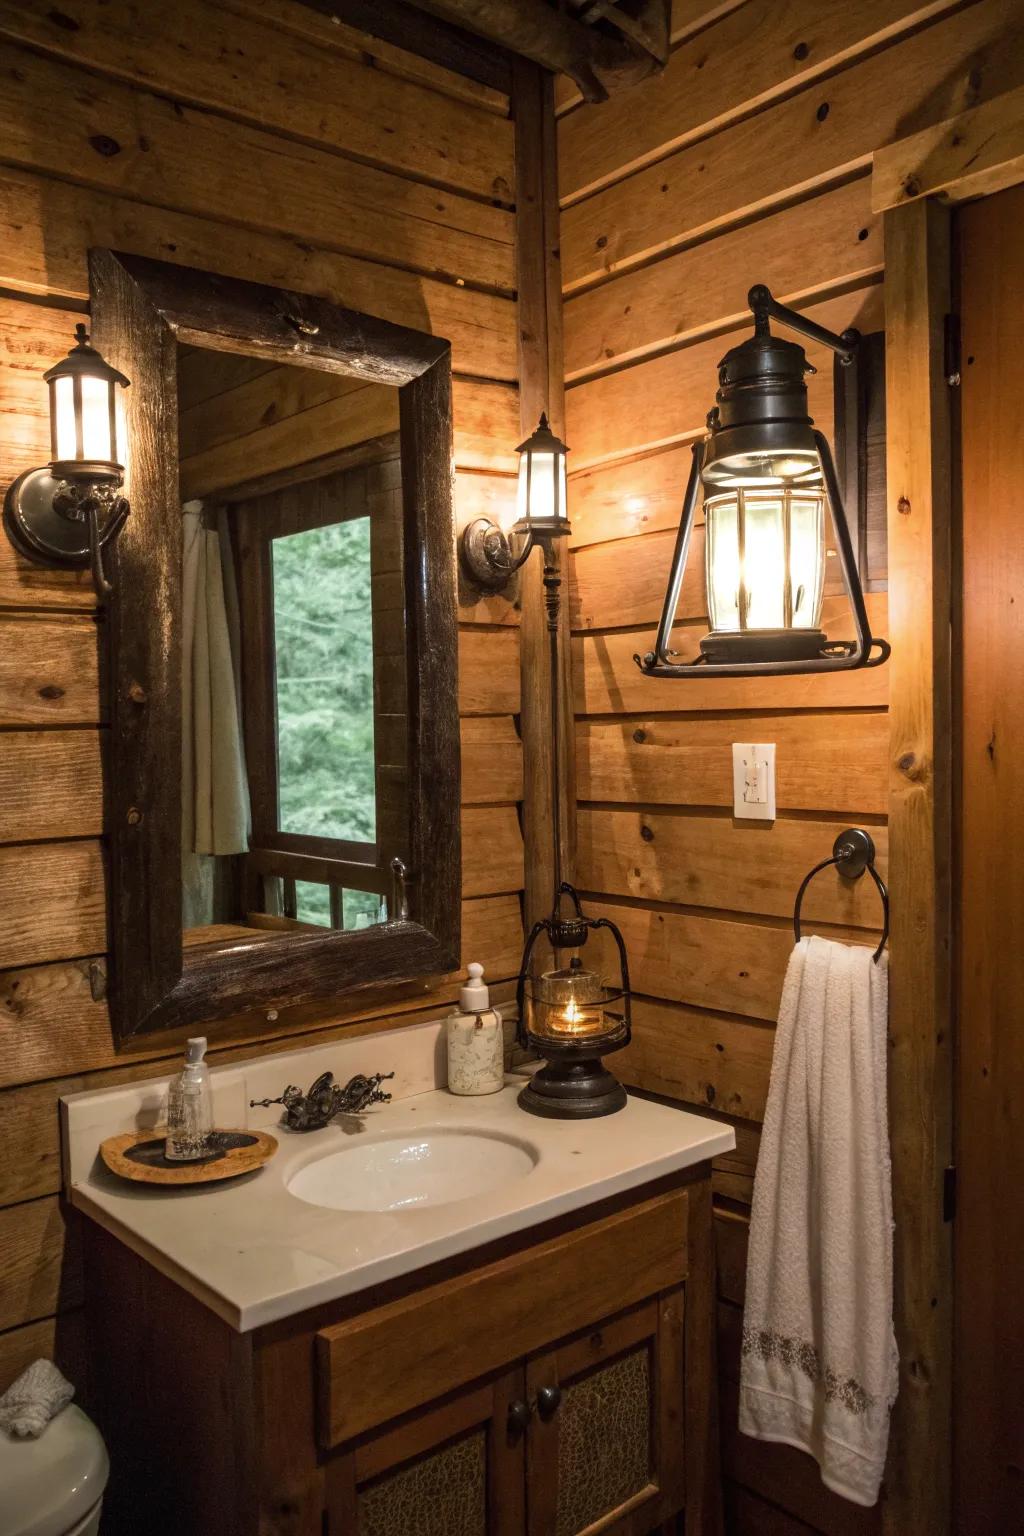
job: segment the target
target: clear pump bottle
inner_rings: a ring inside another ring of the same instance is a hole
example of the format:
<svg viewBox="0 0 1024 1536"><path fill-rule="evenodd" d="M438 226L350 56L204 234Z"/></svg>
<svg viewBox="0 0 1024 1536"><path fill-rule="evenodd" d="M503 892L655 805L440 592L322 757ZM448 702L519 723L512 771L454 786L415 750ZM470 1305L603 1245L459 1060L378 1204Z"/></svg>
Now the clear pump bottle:
<svg viewBox="0 0 1024 1536"><path fill-rule="evenodd" d="M194 1161L209 1154L213 1130L213 1113L212 1092L209 1071L204 1059L207 1043L205 1036L187 1040L186 1059L182 1070L171 1082L168 1092L167 1131L165 1155L169 1161Z"/></svg>

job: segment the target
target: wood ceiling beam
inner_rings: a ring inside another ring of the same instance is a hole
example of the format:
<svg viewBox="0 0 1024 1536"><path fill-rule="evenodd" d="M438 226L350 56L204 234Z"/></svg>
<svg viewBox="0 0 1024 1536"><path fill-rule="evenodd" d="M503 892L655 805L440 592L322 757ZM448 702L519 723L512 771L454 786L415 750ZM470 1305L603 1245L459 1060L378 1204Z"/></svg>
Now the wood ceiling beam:
<svg viewBox="0 0 1024 1536"><path fill-rule="evenodd" d="M603 101L618 88L644 78L667 62L669 40L670 0L602 0L576 8L578 15L555 9L544 0L417 0L419 8L446 22L465 28L554 72L570 75L588 101Z"/></svg>

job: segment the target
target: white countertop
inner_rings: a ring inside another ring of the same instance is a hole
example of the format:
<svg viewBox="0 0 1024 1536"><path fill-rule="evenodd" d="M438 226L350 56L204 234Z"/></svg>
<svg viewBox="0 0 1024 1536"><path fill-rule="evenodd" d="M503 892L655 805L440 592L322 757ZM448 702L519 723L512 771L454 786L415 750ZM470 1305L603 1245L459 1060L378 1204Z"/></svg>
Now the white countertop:
<svg viewBox="0 0 1024 1536"><path fill-rule="evenodd" d="M633 1097L616 1115L589 1121L547 1120L523 1112L515 1102L524 1078L510 1078L501 1093L476 1098L452 1096L444 1087L422 1090L424 1065L437 1060L436 1037L420 1035L410 1046L418 1055L418 1070L399 1071L396 1100L312 1133L295 1133L273 1124L278 1111L241 1113L235 1078L252 1098L255 1078L224 1068L221 1092L236 1111L226 1119L217 1096L218 1124L258 1124L277 1135L281 1149L259 1172L222 1183L179 1189L132 1184L109 1173L95 1153L100 1139L119 1130L152 1123L166 1079L129 1088L134 1111L125 1114L124 1090L111 1115L110 1093L76 1095L64 1102L68 1193L72 1203L243 1332L322 1303L350 1295L734 1149L732 1127L692 1113ZM291 1195L287 1182L303 1166L359 1141L418 1136L431 1129L495 1135L527 1147L536 1161L530 1173L469 1198L382 1212L321 1208ZM259 1061L260 1091L270 1068L278 1092L285 1079L307 1085L310 1051ZM375 1057L378 1070L390 1066L395 1036L362 1037L359 1055ZM368 1059L351 1070L375 1070ZM344 1082L349 1062L335 1073Z"/></svg>

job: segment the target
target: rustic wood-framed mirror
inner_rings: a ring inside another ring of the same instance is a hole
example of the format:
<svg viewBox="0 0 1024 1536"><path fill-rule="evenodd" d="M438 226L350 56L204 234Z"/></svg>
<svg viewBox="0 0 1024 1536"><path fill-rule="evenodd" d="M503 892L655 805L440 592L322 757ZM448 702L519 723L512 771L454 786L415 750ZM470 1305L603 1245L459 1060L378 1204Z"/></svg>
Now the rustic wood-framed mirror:
<svg viewBox="0 0 1024 1536"><path fill-rule="evenodd" d="M448 342L304 295L109 251L90 253L93 335L102 352L132 381L125 398L129 519L119 540L107 618L110 727L105 776L110 852L110 1010L117 1038L216 1021L244 1011L302 1003L454 969L459 959L459 760L450 354Z"/></svg>

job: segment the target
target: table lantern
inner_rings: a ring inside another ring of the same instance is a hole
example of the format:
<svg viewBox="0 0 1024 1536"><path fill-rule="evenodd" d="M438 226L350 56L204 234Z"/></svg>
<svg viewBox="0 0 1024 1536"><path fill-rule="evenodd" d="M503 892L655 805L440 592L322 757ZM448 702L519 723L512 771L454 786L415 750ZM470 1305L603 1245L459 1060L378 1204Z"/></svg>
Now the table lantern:
<svg viewBox="0 0 1024 1536"><path fill-rule="evenodd" d="M579 897L571 884L561 882L552 914L534 925L524 953L517 993L520 1044L538 1052L546 1061L520 1093L519 1104L531 1113L552 1118L595 1118L620 1110L626 1104L626 1093L600 1059L628 1044L631 1036L628 966L622 933L610 919L588 917L582 912ZM607 929L615 942L619 976L614 982L603 978L574 952L565 964L560 961L563 951L583 949L594 930ZM556 965L546 972L533 969L538 941L546 936L554 952ZM563 901L571 902L571 914L563 916Z"/></svg>

